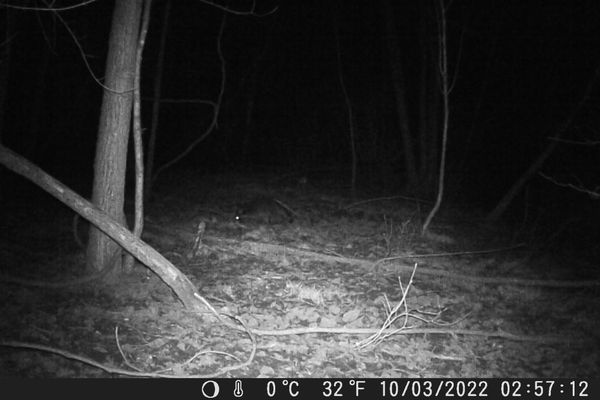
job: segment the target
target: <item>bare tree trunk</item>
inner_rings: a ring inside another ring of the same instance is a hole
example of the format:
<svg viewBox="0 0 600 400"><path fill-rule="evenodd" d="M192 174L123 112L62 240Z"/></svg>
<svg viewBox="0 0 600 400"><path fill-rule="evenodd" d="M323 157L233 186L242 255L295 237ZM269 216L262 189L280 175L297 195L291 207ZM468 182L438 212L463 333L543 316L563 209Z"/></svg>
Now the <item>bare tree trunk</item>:
<svg viewBox="0 0 600 400"><path fill-rule="evenodd" d="M424 195L434 193L437 174L439 167L439 123L441 111L440 102L442 94L440 90L438 46L429 36L433 25L429 21L428 15L431 11L430 7L423 7L419 31L421 54L422 52L421 75L419 94L419 123L418 127L419 147L419 189Z"/></svg>
<svg viewBox="0 0 600 400"><path fill-rule="evenodd" d="M402 57L400 53L398 40L394 22L394 12L390 0L383 0L384 16L388 50L390 55L392 74L391 76L396 102L398 125L402 139L404 149L404 160L408 185L411 189L417 185L417 171L412 138L409 126L409 122L406 101L406 93L404 85L404 77L402 67Z"/></svg>
<svg viewBox="0 0 600 400"><path fill-rule="evenodd" d="M135 213L133 233L135 237L140 238L144 227L144 174L142 133L141 118L141 91L140 87L142 58L150 17L150 13L152 0L144 0L144 6L142 27L139 36L136 54L134 86L133 121L134 155L135 161ZM132 272L134 261L132 254L127 254L124 260L124 273Z"/></svg>
<svg viewBox="0 0 600 400"><path fill-rule="evenodd" d="M16 173L28 179L72 209L110 236L160 277L175 293L186 308L195 311L200 311L204 309L202 299L193 283L158 252L135 236L116 221L108 216L101 210L27 160L0 144L0 163Z"/></svg>
<svg viewBox="0 0 600 400"><path fill-rule="evenodd" d="M8 75L10 70L11 58L11 52L14 26L13 21L12 11L9 7L4 10L5 14L6 12L5 19L4 34L0 43L0 143L2 143L2 133L4 130L4 118L5 112L6 96L8 93Z"/></svg>
<svg viewBox="0 0 600 400"><path fill-rule="evenodd" d="M163 14L163 22L160 39L159 50L154 75L153 101L152 110L152 118L150 135L148 139L146 164L145 171L145 199L148 199L151 193L153 184L153 174L155 151L156 140L158 129L161 102L162 82L164 67L165 48L171 5L171 0L167 0Z"/></svg>
<svg viewBox="0 0 600 400"><path fill-rule="evenodd" d="M497 204L495 208L486 216L486 221L490 223L498 220L502 216L514 199L520 192L533 175L537 173L547 158L552 154L558 143L558 141L550 141L542 152L538 156L536 159L529 167L517 180Z"/></svg>
<svg viewBox="0 0 600 400"><path fill-rule="evenodd" d="M43 153L43 149L39 146L48 145L48 141L40 143L39 139L41 134L40 132L41 120L45 107L44 100L46 89L47 75L50 53L44 49L39 56L40 58L37 63L34 92L30 93L31 97L30 106L28 110L29 114L24 154L29 157L34 158L39 153Z"/></svg>
<svg viewBox="0 0 600 400"><path fill-rule="evenodd" d="M448 82L447 50L446 31L446 12L443 0L439 0L439 31L438 35L439 45L439 74L441 78L442 86L443 109L442 142L438 182L438 191L435 205L428 215L422 227L422 233L426 234L430 223L439 209L443 198L445 173L446 155L449 117L449 98L450 90Z"/></svg>
<svg viewBox="0 0 600 400"><path fill-rule="evenodd" d="M210 135L216 131L226 84L226 64L222 49L222 41L227 19L227 12L225 12L220 26L217 38L217 53L221 67L221 75L220 90L216 101L203 101L201 102L211 104L213 108L213 113L211 121L203 133L189 144L185 150L157 169L152 178L154 180L165 170L178 162L188 155L193 149Z"/></svg>
<svg viewBox="0 0 600 400"><path fill-rule="evenodd" d="M546 160L553 152L559 142L558 140L551 140L530 166L517 180L502 198L495 207L486 217L486 221L489 223L497 221L502 216L516 196L518 195L525 185L541 168ZM560 138L570 127L575 117L582 106L586 103L589 98L595 83L600 76L600 67L598 67L588 85L584 94L569 116L554 135L556 139Z"/></svg>
<svg viewBox="0 0 600 400"><path fill-rule="evenodd" d="M115 220L124 223L125 221L123 210L125 187L125 177L128 137L130 128L135 69L135 61L142 6L142 0L116 0L113 15L106 66L106 77L104 94L101 111L94 169L93 203ZM95 227L91 225L87 253L88 268L98 271L110 267L112 256L119 247L115 242Z"/></svg>
<svg viewBox="0 0 600 400"><path fill-rule="evenodd" d="M436 35L437 29L435 17L437 5L436 0L419 2L420 8L420 17L418 33L421 56L418 119L418 142L416 139L414 144L419 146L418 179L419 184L418 188L422 195L428 196L435 192L439 168L440 150L440 122L443 117L441 103L442 95L439 68L439 41Z"/></svg>
<svg viewBox="0 0 600 400"><path fill-rule="evenodd" d="M443 99L443 94L439 92L440 83L438 79L432 77L431 87L429 91L430 97L428 129L426 134L428 138L428 150L426 154L424 174L421 178L425 183L426 190L435 191L436 178L439 178L438 174L439 170L439 162L442 150L440 144L440 122L444 120ZM442 125L442 129L446 129ZM435 74L436 77L439 75Z"/></svg>
<svg viewBox="0 0 600 400"><path fill-rule="evenodd" d="M11 61L12 33L14 28L12 11L9 7L4 10L5 14L5 21L4 34L0 43L0 146L3 142L4 120L6 109L5 109L7 94L8 96L8 81L10 70ZM2 203L5 184L2 174L0 174L0 204Z"/></svg>
<svg viewBox="0 0 600 400"><path fill-rule="evenodd" d="M256 95L258 83L258 78L263 57L264 57L265 49L256 57L252 64L251 69L249 76L249 80L248 87L246 94L246 108L244 124L246 130L249 130L253 124L254 114L255 109Z"/></svg>
<svg viewBox="0 0 600 400"><path fill-rule="evenodd" d="M252 64L249 79L248 88L245 92L246 98L246 109L244 123L243 136L240 152L241 150L241 159L245 162L247 162L248 156L248 144L252 135L253 129L256 97L259 75L259 71L263 56L265 52L264 48L262 54L256 57Z"/></svg>
<svg viewBox="0 0 600 400"><path fill-rule="evenodd" d="M430 133L430 97L428 91L432 89L428 83L429 77L429 69L427 65L428 57L427 58L425 47L421 45L421 50L423 54L421 69L420 73L421 73L419 89L418 130L419 142L419 151L420 155L419 160L419 176L426 176L427 160L429 157L427 153L428 147L428 137Z"/></svg>
<svg viewBox="0 0 600 400"><path fill-rule="evenodd" d="M421 56L420 74L418 110L418 119L419 167L418 175L422 178L427 175L428 147L430 131L431 104L430 101L431 96L430 91L438 89L431 86L431 77L432 73L431 68L430 52L428 15L429 9L429 1L419 2L419 8L420 16L418 24L418 37ZM426 188L420 187L420 191ZM420 181L422 186L422 179Z"/></svg>
<svg viewBox="0 0 600 400"><path fill-rule="evenodd" d="M5 31L1 42L0 43L0 143L2 143L4 124L6 98L8 89L8 79L11 61L12 34L14 26L13 21L12 11L9 7L4 10L5 14Z"/></svg>
<svg viewBox="0 0 600 400"><path fill-rule="evenodd" d="M334 29L337 61L338 71L338 75L344 98L347 110L348 119L349 137L351 152L351 188L352 196L354 197L356 193L357 160L355 131L354 128L354 122L352 106L348 94L346 86L344 81L339 37L339 28L335 14L334 17Z"/></svg>

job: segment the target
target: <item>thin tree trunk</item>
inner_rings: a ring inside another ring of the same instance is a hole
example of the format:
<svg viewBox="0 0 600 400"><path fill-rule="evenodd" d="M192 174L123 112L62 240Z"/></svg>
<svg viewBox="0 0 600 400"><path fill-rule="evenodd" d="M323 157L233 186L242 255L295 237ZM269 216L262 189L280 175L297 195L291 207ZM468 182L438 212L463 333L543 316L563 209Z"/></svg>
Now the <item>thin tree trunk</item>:
<svg viewBox="0 0 600 400"><path fill-rule="evenodd" d="M5 14L5 22L4 35L0 45L0 146L3 142L3 137L5 114L6 99L8 94L8 83L11 61L12 33L14 28L12 11L9 7L4 10ZM0 173L0 204L2 203L5 184L3 177Z"/></svg>
<svg viewBox="0 0 600 400"><path fill-rule="evenodd" d="M334 14L334 29L337 61L338 75L344 98L347 110L348 118L349 137L351 152L351 188L352 196L354 197L356 193L357 160L356 145L356 140L355 136L353 112L343 75L339 35L339 28L336 18Z"/></svg>
<svg viewBox="0 0 600 400"><path fill-rule="evenodd" d="M145 173L145 199L147 200L151 194L153 183L153 173L156 141L158 129L161 103L162 82L164 67L165 48L171 5L171 0L167 0L163 14L163 22L160 39L159 50L155 69L154 78L152 113L152 118L150 135L148 139L146 164Z"/></svg>
<svg viewBox="0 0 600 400"><path fill-rule="evenodd" d="M424 196L436 192L436 180L439 169L439 160L440 156L439 149L439 122L442 118L440 102L442 94L440 88L441 83L439 77L439 44L430 33L435 27L435 20L432 20L431 15L435 15L436 2L426 1L421 3L420 12L421 16L419 26L419 42L421 53L421 76L419 92L419 119L418 134L419 153L418 172L419 190Z"/></svg>
<svg viewBox="0 0 600 400"><path fill-rule="evenodd" d="M445 172L447 141L449 117L449 100L450 90L448 82L447 52L446 31L446 12L443 0L439 0L439 31L438 35L439 45L439 73L442 84L443 112L442 139L441 155L440 159L438 183L438 191L435 205L428 215L422 227L422 233L426 234L429 226L433 218L439 209L443 198L444 188Z"/></svg>
<svg viewBox="0 0 600 400"><path fill-rule="evenodd" d="M139 33L142 5L142 0L116 0L113 15L106 66L106 77L104 94L101 111L94 169L93 203L115 220L125 223L123 210L128 137L130 128L134 82L137 41ZM87 253L88 268L97 271L110 267L109 263L114 261L113 254L120 248L115 242L92 225L90 232Z"/></svg>
<svg viewBox="0 0 600 400"><path fill-rule="evenodd" d="M12 11L9 7L4 10L5 14L5 23L4 36L2 41L0 44L0 143L2 143L3 136L5 109L6 99L8 88L8 82L11 60L12 34L14 26L13 21Z"/></svg>
<svg viewBox="0 0 600 400"><path fill-rule="evenodd" d="M144 225L144 174L142 133L141 118L141 97L140 88L142 57L149 23L152 0L144 0L142 29L139 34L138 44L136 52L136 59L134 85L133 120L134 155L135 161L135 213L133 233L137 238L141 237ZM132 254L127 254L124 261L124 273L132 272L134 261Z"/></svg>
<svg viewBox="0 0 600 400"><path fill-rule="evenodd" d="M435 190L436 177L438 179L439 166L438 162L440 158L440 140L439 136L440 128L440 123L445 117L439 114L444 113L443 108L443 94L438 90L440 81L437 78L438 74L435 74L436 78L433 79L432 86L429 92L430 96L430 114L427 134L429 138L427 157L425 161L426 165L425 171L425 175L420 177L426 182L425 186L427 190Z"/></svg>
<svg viewBox="0 0 600 400"><path fill-rule="evenodd" d="M417 183L417 171L414 150L414 146L409 125L408 113L405 96L404 77L402 67L402 58L398 41L397 34L394 23L394 12L390 0L383 0L384 16L388 51L390 56L392 73L391 74L392 84L396 101L396 115L404 149L404 160L408 185L409 188L414 188Z"/></svg>
<svg viewBox="0 0 600 400"><path fill-rule="evenodd" d="M518 195L525 185L541 168L546 160L553 152L560 141L551 139L544 149L529 167L517 180L502 198L495 207L486 217L486 222L491 223L497 221L504 213L517 195ZM557 139L561 137L571 125L577 113L589 98L595 83L600 76L600 66L595 70L595 74L590 81L582 98L565 121L553 136Z"/></svg>
<svg viewBox="0 0 600 400"><path fill-rule="evenodd" d="M536 159L522 175L517 180L509 190L505 194L495 207L486 217L486 221L489 223L497 221L505 212L515 198L520 192L528 181L537 173L547 158L552 154L558 143L558 141L551 140L547 145L544 150L540 153Z"/></svg>
<svg viewBox="0 0 600 400"><path fill-rule="evenodd" d="M200 311L204 310L202 299L193 283L183 274L158 252L135 236L124 227L101 210L24 158L0 144L0 163L16 173L28 179L72 209L111 237L159 276L175 293L187 309L194 311Z"/></svg>
<svg viewBox="0 0 600 400"><path fill-rule="evenodd" d="M44 100L47 84L47 73L50 55L49 52L44 49L37 64L37 71L36 82L34 91L30 93L31 97L27 130L27 136L24 153L27 157L36 158L38 153L43 153L43 149L40 148L39 138L41 134L40 132L41 120L45 107ZM49 145L48 141L44 141L41 145Z"/></svg>
<svg viewBox="0 0 600 400"><path fill-rule="evenodd" d="M429 117L430 111L429 109L430 105L429 101L430 97L428 91L432 89L428 84L428 69L425 65L421 65L421 75L419 91L419 110L418 123L419 151L420 155L419 160L419 176L421 177L426 176L426 172L428 155L427 153L428 147L428 138L430 134L430 130ZM423 64L428 59L425 55L423 58ZM425 52L425 48L421 46L421 51Z"/></svg>
<svg viewBox="0 0 600 400"><path fill-rule="evenodd" d="M431 86L431 72L430 47L428 30L427 15L429 11L428 5L429 1L419 3L419 10L420 14L418 30L418 37L421 56L419 94L418 123L419 163L418 173L421 178L427 175L428 146L430 133L430 125L431 107L430 100L431 96L429 91L438 89Z"/></svg>
<svg viewBox="0 0 600 400"><path fill-rule="evenodd" d="M246 91L246 109L244 122L243 137L241 141L241 159L245 162L247 162L248 156L248 144L252 135L253 129L253 123L255 108L257 85L258 87L258 80L260 63L264 54L264 49L262 54L255 59L252 65L249 80L248 88Z"/></svg>
<svg viewBox="0 0 600 400"><path fill-rule="evenodd" d="M193 149L210 135L216 131L226 85L226 64L222 49L222 42L228 13L224 13L217 37L217 53L221 67L221 75L220 90L215 102L207 102L213 106L213 113L211 121L205 131L188 145L186 149L157 169L152 178L154 180L165 170L178 162L188 155Z"/></svg>

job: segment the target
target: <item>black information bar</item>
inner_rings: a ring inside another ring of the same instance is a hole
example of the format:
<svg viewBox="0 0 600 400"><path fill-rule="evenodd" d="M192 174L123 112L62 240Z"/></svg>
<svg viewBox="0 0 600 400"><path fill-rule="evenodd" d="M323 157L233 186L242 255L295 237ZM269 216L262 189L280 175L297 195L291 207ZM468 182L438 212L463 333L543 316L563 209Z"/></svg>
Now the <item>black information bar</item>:
<svg viewBox="0 0 600 400"><path fill-rule="evenodd" d="M87 397L92 394L96 397L118 393L124 394L135 393L135 398L139 398L188 399L295 399L299 400L338 399L485 399L493 400L502 399L586 399L595 400L600 399L600 379L417 379L363 379L355 378L333 379L288 379L206 379L198 380L92 379L88 380L80 379L70 380L66 379L46 380L0 379L0 388L5 393L18 393L20 398L52 398Z"/></svg>

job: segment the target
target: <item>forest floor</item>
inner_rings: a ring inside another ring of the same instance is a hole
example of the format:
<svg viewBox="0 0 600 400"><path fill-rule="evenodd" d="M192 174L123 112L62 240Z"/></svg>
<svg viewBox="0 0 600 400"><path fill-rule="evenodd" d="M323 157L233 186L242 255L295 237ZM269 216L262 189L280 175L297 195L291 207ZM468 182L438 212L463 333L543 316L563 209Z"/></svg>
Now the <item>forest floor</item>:
<svg viewBox="0 0 600 400"><path fill-rule="evenodd" d="M356 205L332 186L292 178L276 180L224 176L200 179L182 175L159 187L147 211L145 240L188 276L218 313L243 328L236 330L218 321L210 311L199 314L186 310L169 288L141 264L116 283L97 282L57 289L0 282L0 340L41 345L89 359L105 366L150 374L237 377L353 377L392 378L425 377L600 377L600 287L592 286L561 287L565 281L591 282L598 278L598 266L532 246L498 230L478 225L475 215L445 207L433 223L430 237L420 236L420 224L431 204L399 198L374 200ZM0 221L1 274L57 283L84 274L84 252L73 240L73 212L37 188L28 187L5 198ZM32 349L0 346L0 377L99 377L122 376L54 353ZM240 224L233 219L236 203L264 193L282 200L298 215L292 223L268 224L251 220ZM205 222L206 232L196 237L200 222Z"/></svg>

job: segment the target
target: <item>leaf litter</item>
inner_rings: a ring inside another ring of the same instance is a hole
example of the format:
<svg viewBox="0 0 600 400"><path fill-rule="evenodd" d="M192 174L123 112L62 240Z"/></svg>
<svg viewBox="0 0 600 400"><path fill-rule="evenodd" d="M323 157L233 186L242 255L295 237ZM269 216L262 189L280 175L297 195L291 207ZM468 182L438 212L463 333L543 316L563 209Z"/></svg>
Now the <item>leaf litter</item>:
<svg viewBox="0 0 600 400"><path fill-rule="evenodd" d="M421 267L479 275L511 274L541 276L553 271L540 271L519 251L503 255L425 258L419 261L411 287L408 274L353 266L344 259L360 259L372 263L391 254L405 254L407 259L396 262L412 266L415 254L458 251L462 248L418 237L414 216L409 209L390 205L384 219L379 208L366 208L364 213L338 216L329 208L332 203L344 204L345 198L329 195L327 203L315 195L299 197L293 206L304 218L292 225L262 226L249 232L225 220L211 217L208 226L211 236L239 241L264 242L321 254L340 255L339 263L302 258L285 252L269 257L236 252L236 246L206 247L191 257L185 256L190 245L175 234L167 247L161 247L161 242L152 243L201 288L202 293L221 314L237 316L251 329L269 332L257 335L256 354L251 364L225 374L232 377L517 377L599 376L598 341L579 342L581 333L592 336L598 330L598 294L589 288L580 290L467 283L418 274ZM2 339L41 343L73 352L116 367L179 375L212 373L224 365L236 365L247 358L253 344L246 334L222 325L208 312L195 315L185 310L161 281L140 266L118 284L86 286L66 291L42 291L4 284L0 296L5 317L0 323ZM44 353L18 349L0 348L0 370L3 376L62 377L107 375L95 368ZM160 213L163 231L182 229L193 232L191 221L198 217L181 211L194 208L182 200L183 204L156 204L154 211ZM389 329L439 329L429 333L400 333L378 337L373 344L359 349L356 344L378 331L386 320L393 321ZM504 332L533 337L551 334L565 337L563 342L518 341L491 335L464 334L468 332ZM445 235L460 236L460 245L481 243L481 235L470 241L462 229L437 226ZM49 269L35 254L24 271L33 276ZM58 271L70 270L59 262L75 257L46 254ZM309 218L312 211L317 209L318 221ZM214 204L224 204L215 192Z"/></svg>

